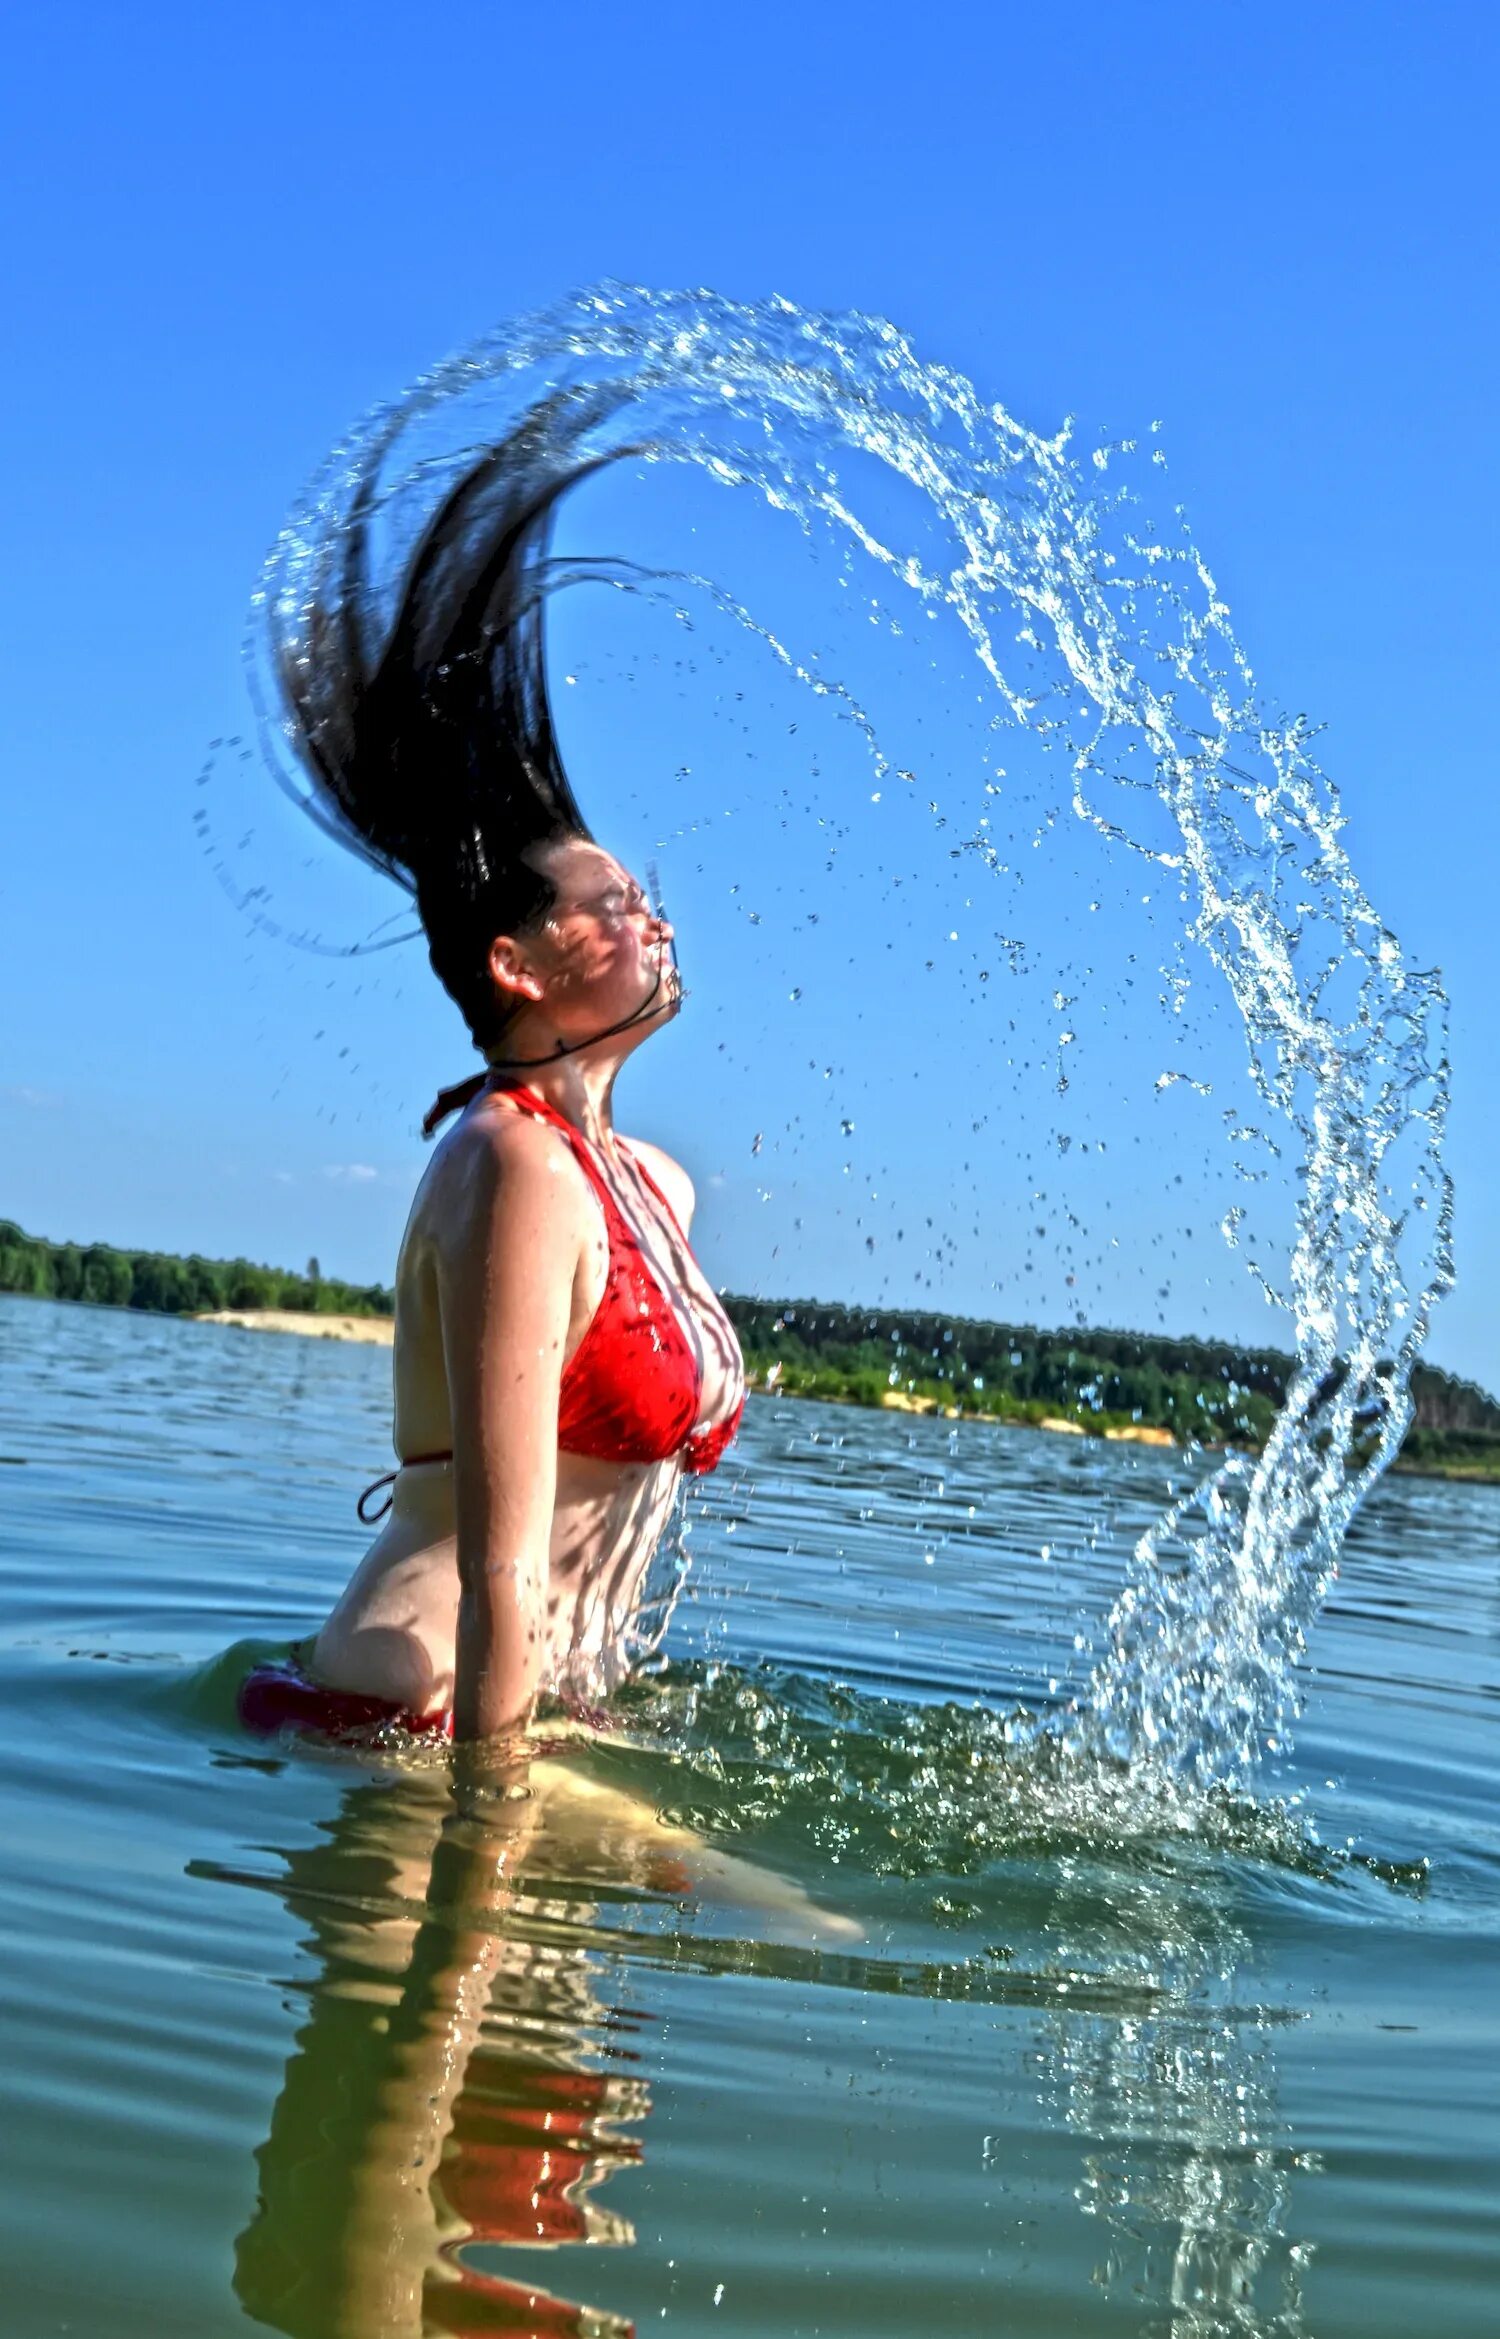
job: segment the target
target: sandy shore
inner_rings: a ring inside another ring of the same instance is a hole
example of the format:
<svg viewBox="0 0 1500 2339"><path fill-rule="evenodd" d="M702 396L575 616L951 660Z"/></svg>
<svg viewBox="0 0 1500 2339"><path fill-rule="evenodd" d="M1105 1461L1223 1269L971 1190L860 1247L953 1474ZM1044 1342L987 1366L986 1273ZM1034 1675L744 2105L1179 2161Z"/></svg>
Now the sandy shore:
<svg viewBox="0 0 1500 2339"><path fill-rule="evenodd" d="M1014 1427L1004 1417L966 1411L958 1406L942 1404L938 1399L890 1389L879 1398L882 1409L951 1420L971 1420ZM1127 1442L1162 1447L1173 1447L1177 1443L1171 1431L1153 1425L1132 1424L1106 1428L1102 1435L1110 1442ZM1020 1426L1032 1426L1049 1433L1082 1436L1088 1434L1084 1424L1066 1417L1056 1416Z"/></svg>
<svg viewBox="0 0 1500 2339"><path fill-rule="evenodd" d="M212 1311L199 1315L195 1320L251 1330L291 1333L360 1344L391 1346L395 1329L392 1318L271 1309Z"/></svg>

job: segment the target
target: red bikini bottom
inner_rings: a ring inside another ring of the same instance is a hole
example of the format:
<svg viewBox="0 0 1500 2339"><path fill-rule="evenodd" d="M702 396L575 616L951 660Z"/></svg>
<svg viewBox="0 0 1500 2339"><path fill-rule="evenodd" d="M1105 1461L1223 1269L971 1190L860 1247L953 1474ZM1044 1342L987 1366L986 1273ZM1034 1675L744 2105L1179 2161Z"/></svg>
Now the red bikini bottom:
<svg viewBox="0 0 1500 2339"><path fill-rule="evenodd" d="M392 1699L330 1687L309 1675L296 1649L285 1656L259 1659L241 1683L237 1698L238 1719L252 1733L271 1737L290 1730L335 1740L362 1737L392 1727L419 1737L452 1739L455 1730L451 1708L419 1716ZM600 1735L611 1727L607 1714L571 1696L561 1702L568 1721ZM564 1754L577 1745L576 1736L536 1737L530 1743L534 1758Z"/></svg>
<svg viewBox="0 0 1500 2339"><path fill-rule="evenodd" d="M425 2327L454 2339L580 2339L597 2324L589 2309L505 2275L465 2262L473 2243L534 2249L589 2241L588 2202L595 2188L620 2168L640 2163L641 2144L616 2133L615 2122L642 2116L623 2102L619 2082L602 2073L540 2067L492 2053L481 2043L471 2060L436 2183L450 2211L470 2228L465 2241L444 2247L445 2270L458 2279L428 2283L423 2300Z"/></svg>
<svg viewBox="0 0 1500 2339"><path fill-rule="evenodd" d="M331 1687L313 1679L295 1651L285 1657L260 1659L252 1668L239 1688L237 1705L240 1722L255 1734L271 1736L290 1729L336 1739L394 1727L419 1736L452 1738L454 1721L450 1710L418 1716L395 1701Z"/></svg>

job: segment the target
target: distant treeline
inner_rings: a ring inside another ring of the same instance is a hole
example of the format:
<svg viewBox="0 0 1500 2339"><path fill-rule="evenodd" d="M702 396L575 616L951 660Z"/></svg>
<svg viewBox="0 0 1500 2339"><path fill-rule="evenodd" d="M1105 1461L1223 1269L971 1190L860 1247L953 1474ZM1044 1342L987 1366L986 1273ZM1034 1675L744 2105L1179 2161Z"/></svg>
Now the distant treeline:
<svg viewBox="0 0 1500 2339"><path fill-rule="evenodd" d="M1134 1425L1166 1428L1182 1441L1261 1446L1285 1397L1296 1360L1283 1352L1153 1334L1087 1329L1057 1331L901 1311L855 1309L814 1302L772 1303L731 1297L726 1304L757 1377L777 1364L779 1384L789 1392L878 1405L888 1390L1003 1419L1061 1417L1095 1430ZM1500 1405L1474 1384L1419 1363L1410 1383L1417 1417L1402 1450L1408 1465L1500 1477Z"/></svg>
<svg viewBox="0 0 1500 2339"><path fill-rule="evenodd" d="M302 1274L238 1259L227 1261L116 1248L105 1244L52 1243L27 1234L12 1222L0 1220L0 1291L188 1316L228 1309L287 1309L318 1312L391 1315L393 1294L379 1285L358 1286L323 1276L314 1258Z"/></svg>
<svg viewBox="0 0 1500 2339"><path fill-rule="evenodd" d="M1166 1429L1183 1442L1260 1446L1270 1431L1295 1365L1287 1353L1151 1334L1088 1329L1056 1331L906 1311L856 1309L816 1302L767 1302L729 1295L725 1302L757 1381L772 1374L787 1393L876 1406L893 1394L1006 1421L1064 1418L1095 1432L1128 1425ZM314 1259L301 1274L256 1264L44 1241L0 1220L0 1290L173 1314L264 1308L390 1316L394 1295L379 1285L356 1286L323 1275ZM1419 1363L1411 1380L1417 1418L1402 1451L1408 1467L1500 1478L1500 1405L1475 1385Z"/></svg>
<svg viewBox="0 0 1500 2339"><path fill-rule="evenodd" d="M1063 1416L1097 1428L1135 1424L1167 1428L1182 1438L1260 1444L1275 1418L1290 1360L1277 1355L1139 1334L1086 1330L1054 1333L1023 1326L894 1311L871 1311L814 1303L775 1303L732 1298L727 1304L748 1357L762 1372L775 1362L783 1389L862 1403L879 1403L889 1389L1001 1418Z"/></svg>

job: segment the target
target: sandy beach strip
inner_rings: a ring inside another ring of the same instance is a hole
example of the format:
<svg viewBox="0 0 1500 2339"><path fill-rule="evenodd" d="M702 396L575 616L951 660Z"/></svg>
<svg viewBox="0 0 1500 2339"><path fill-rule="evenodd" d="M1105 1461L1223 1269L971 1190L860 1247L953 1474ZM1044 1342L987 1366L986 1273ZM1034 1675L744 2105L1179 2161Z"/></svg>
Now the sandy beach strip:
<svg viewBox="0 0 1500 2339"><path fill-rule="evenodd" d="M288 1333L361 1344L391 1346L394 1336L393 1318L275 1309L205 1311L194 1320L249 1330Z"/></svg>

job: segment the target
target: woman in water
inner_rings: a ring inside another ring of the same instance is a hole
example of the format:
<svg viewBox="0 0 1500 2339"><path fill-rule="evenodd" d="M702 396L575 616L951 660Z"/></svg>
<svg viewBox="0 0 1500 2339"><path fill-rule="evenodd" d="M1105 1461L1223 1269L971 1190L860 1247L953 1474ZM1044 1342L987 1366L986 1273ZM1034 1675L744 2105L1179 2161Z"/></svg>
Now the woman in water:
<svg viewBox="0 0 1500 2339"><path fill-rule="evenodd" d="M616 1133L613 1088L624 1060L677 1013L681 998L670 928L623 865L590 836L559 758L546 689L543 626L551 522L560 494L594 467L576 446L594 416L563 393L545 402L451 486L405 564L387 623L369 572L381 461L401 421L376 438L347 507L318 549L312 580L274 649L286 731L311 786L304 800L319 822L414 895L434 970L462 1013L488 1069L438 1100L426 1129L459 1110L418 1189L400 1253L395 1287L394 1440L399 1462L381 1531L322 1627L290 1660L257 1666L243 1687L240 1712L251 1726L345 1729L391 1721L468 1740L515 1739L548 1693L577 1706L623 1677L644 1575L670 1516L682 1473L712 1469L738 1425L745 1391L737 1340L687 1241L694 1194L685 1171L658 1149Z"/></svg>

